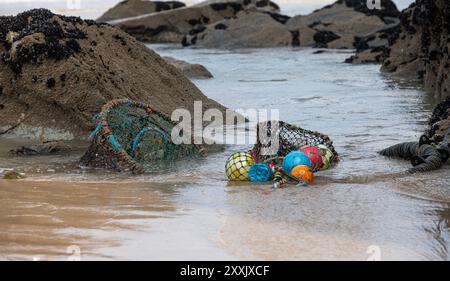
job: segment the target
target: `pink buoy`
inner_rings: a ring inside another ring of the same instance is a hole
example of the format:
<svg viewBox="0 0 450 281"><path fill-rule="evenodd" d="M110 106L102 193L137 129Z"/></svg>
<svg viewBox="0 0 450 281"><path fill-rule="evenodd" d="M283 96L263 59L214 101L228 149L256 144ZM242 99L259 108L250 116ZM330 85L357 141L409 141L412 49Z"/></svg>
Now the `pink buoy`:
<svg viewBox="0 0 450 281"><path fill-rule="evenodd" d="M301 151L307 156L310 158L311 162L311 167L313 171L314 172L315 172L319 171L322 165L322 159L320 151L317 147L311 146L304 146L299 150Z"/></svg>

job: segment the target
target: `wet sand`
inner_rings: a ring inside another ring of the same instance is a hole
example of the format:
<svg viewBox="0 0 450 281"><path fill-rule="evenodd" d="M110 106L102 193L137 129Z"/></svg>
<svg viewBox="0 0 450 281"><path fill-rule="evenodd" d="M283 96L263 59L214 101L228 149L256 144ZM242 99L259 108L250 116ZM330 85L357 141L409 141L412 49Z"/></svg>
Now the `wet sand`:
<svg viewBox="0 0 450 281"><path fill-rule="evenodd" d="M402 193L402 181L395 184L382 182L370 186L354 184L336 184L332 186L323 186L319 183L312 187L270 190L264 185L231 186L224 183L219 186L212 186L201 180L185 178L181 183L136 182L123 180L99 183L79 182L52 182L41 180L0 181L0 260L66 260L78 257L82 260L202 260L206 259L269 260L448 260L447 252L450 202L445 201L449 194L431 194L419 187L414 195L409 188L407 194Z"/></svg>

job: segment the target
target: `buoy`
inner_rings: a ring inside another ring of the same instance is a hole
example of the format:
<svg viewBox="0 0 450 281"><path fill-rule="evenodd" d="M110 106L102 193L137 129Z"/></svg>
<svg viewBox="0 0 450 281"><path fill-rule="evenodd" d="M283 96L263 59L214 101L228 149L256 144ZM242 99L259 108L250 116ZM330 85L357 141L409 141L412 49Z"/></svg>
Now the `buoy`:
<svg viewBox="0 0 450 281"><path fill-rule="evenodd" d="M236 152L231 155L228 159L225 166L226 170L226 174L229 180L234 181L249 181L249 176L248 171L251 166L255 164L255 161L250 153L242 152Z"/></svg>
<svg viewBox="0 0 450 281"><path fill-rule="evenodd" d="M333 153L327 146L323 145L318 145L317 148L319 149L322 159L322 166L320 170L322 171L324 170L328 170L331 166L331 164L334 158L334 154Z"/></svg>
<svg viewBox="0 0 450 281"><path fill-rule="evenodd" d="M291 175L300 180L304 183L309 184L311 184L312 183L314 179L314 175L310 167L308 166L302 165L298 165L300 166L297 166L292 170Z"/></svg>
<svg viewBox="0 0 450 281"><path fill-rule="evenodd" d="M299 151L292 151L284 158L283 163L283 171L286 173L291 173L294 167L301 165L303 165L311 167L311 160L303 152Z"/></svg>
<svg viewBox="0 0 450 281"><path fill-rule="evenodd" d="M320 151L317 147L313 146L305 146L300 149L306 156L308 156L311 161L311 168L313 172L315 172L319 171L322 166L322 159Z"/></svg>
<svg viewBox="0 0 450 281"><path fill-rule="evenodd" d="M250 181L255 182L266 182L271 180L273 176L273 172L271 168L270 168L268 164L254 164L249 168L248 172Z"/></svg>

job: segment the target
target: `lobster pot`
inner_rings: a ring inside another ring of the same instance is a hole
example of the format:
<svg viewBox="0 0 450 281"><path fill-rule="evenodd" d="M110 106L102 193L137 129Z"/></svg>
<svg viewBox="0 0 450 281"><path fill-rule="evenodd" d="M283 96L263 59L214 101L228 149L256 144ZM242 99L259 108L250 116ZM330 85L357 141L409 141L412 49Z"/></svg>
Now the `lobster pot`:
<svg viewBox="0 0 450 281"><path fill-rule="evenodd" d="M118 170L130 170L136 173L142 173L154 170L178 160L188 157L197 157L203 155L204 151L203 147L192 144L175 144L170 137L175 124L167 117L145 104L127 100L114 100L105 105L100 113L96 116L97 127L91 136L93 140L88 151L83 157L81 161L84 166L111 168Z"/></svg>
<svg viewBox="0 0 450 281"><path fill-rule="evenodd" d="M334 161L337 161L338 155L330 138L326 135L313 131L307 130L297 126L281 121L269 121L265 122L262 122L257 125L257 140L255 145L252 150L252 155L261 163L268 163L281 164L282 160L289 152L299 150L301 147L306 146L326 145L334 154Z"/></svg>

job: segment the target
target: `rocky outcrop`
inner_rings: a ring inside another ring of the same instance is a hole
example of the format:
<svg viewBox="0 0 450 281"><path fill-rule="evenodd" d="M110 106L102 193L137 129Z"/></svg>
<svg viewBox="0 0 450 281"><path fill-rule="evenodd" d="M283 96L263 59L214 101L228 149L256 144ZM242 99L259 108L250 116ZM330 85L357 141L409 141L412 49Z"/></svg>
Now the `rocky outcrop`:
<svg viewBox="0 0 450 281"><path fill-rule="evenodd" d="M84 21L79 18L56 15L47 10L30 10L15 17L0 17L0 121L0 136L11 135L39 139L43 141L54 139L86 138L94 126L94 116L107 101L120 98L128 98L149 104L162 113L170 116L173 110L181 107L193 111L194 101L202 101L204 109L211 108L225 109L224 107L204 96L184 75L154 52L127 34L115 27L90 21Z"/></svg>
<svg viewBox="0 0 450 281"><path fill-rule="evenodd" d="M117 5L110 9L97 19L98 22L106 22L114 20L138 16L158 12L180 8L186 6L183 2L175 1L161 1L139 0L126 0L117 4Z"/></svg>
<svg viewBox="0 0 450 281"><path fill-rule="evenodd" d="M213 78L213 76L207 69L207 68L202 65L198 64L192 64L185 61L180 60L170 57L164 57L164 60L168 63L172 65L176 68L187 77L191 79L206 79Z"/></svg>
<svg viewBox="0 0 450 281"><path fill-rule="evenodd" d="M340 0L332 4L305 16L296 16L289 20L286 24L291 31L298 31L300 35L299 40L301 46L309 46L325 48L345 48L352 49L357 43L355 39L367 36L380 30L392 27L399 23L398 18L400 14L395 4L390 0L381 1L381 5L382 9L369 9L365 0Z"/></svg>
<svg viewBox="0 0 450 281"><path fill-rule="evenodd" d="M399 76L409 79L416 79L423 82L426 89L438 97L443 97L450 96L450 79L449 75L450 65L449 51L450 43L450 2L447 0L416 0L416 2L403 12L401 18L401 30L398 39L393 42L387 50L387 54L382 67L382 71L392 72Z"/></svg>
<svg viewBox="0 0 450 281"><path fill-rule="evenodd" d="M428 129L426 133L427 137L435 144L440 144L442 143L449 146L450 142L450 97L447 97L444 101L437 105L433 112L428 124Z"/></svg>
<svg viewBox="0 0 450 281"><path fill-rule="evenodd" d="M283 18L277 14L256 12L242 11L233 18L223 20L197 31L192 29L188 36L184 37L182 42L183 46L195 45L207 48L260 48L280 46L290 46L295 43L293 34L288 30L284 24L289 17Z"/></svg>
<svg viewBox="0 0 450 281"><path fill-rule="evenodd" d="M363 0L354 1L346 0L341 0L305 16L298 16L291 18L287 16L272 12L252 11L241 11L234 17L203 26L191 29L181 44L185 46L196 45L201 47L216 48L247 48L289 46L307 46L325 48L344 48L353 49L359 39L383 30L389 30L399 24L399 11L391 0L382 1L382 10L370 10L367 6L367 1ZM372 44L380 44L378 41Z"/></svg>
<svg viewBox="0 0 450 281"><path fill-rule="evenodd" d="M400 26L396 24L396 26L380 30L367 36L361 37L356 37L354 45L357 53L346 60L347 63L357 64L374 63L382 63L386 57L388 48L394 41L398 38L400 30Z"/></svg>
<svg viewBox="0 0 450 281"><path fill-rule="evenodd" d="M185 35L193 32L197 33L204 30L206 26L226 19L235 17L240 11L249 10L271 10L275 4L269 1L243 0L230 1L226 0L219 2L213 1L213 3L205 2L193 6L157 13L142 16L113 22L122 29L135 37L141 41L155 43L180 43Z"/></svg>

